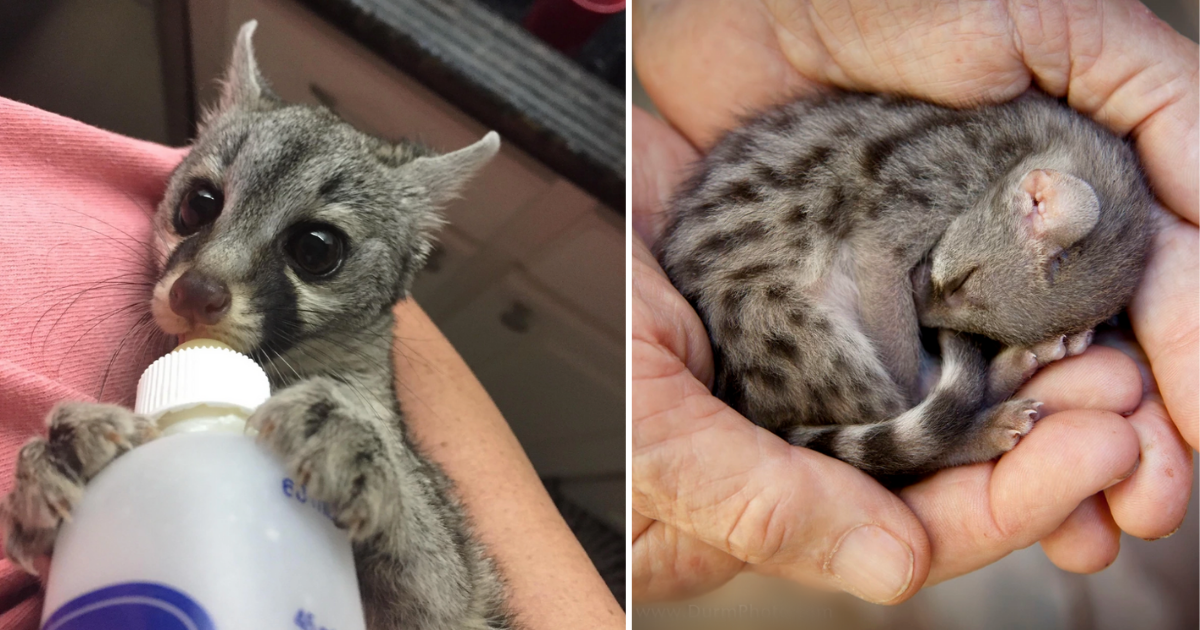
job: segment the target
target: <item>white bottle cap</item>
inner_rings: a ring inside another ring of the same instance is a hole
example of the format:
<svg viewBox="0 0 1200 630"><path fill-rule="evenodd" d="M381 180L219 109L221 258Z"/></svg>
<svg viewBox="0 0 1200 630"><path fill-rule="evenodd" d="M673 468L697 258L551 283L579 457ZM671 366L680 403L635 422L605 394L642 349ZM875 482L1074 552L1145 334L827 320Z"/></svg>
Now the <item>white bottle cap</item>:
<svg viewBox="0 0 1200 630"><path fill-rule="evenodd" d="M252 359L217 342L206 340L197 340L183 345L152 363L142 375L138 385L135 412L157 420L167 413L201 405L223 405L241 408L247 415L270 397L270 385L267 375Z"/></svg>

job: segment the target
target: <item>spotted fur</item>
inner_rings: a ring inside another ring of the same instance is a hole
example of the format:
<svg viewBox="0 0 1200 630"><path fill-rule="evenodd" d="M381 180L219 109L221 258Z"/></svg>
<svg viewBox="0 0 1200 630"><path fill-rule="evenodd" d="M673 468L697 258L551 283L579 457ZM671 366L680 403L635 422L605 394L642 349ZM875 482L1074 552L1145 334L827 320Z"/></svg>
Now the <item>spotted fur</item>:
<svg viewBox="0 0 1200 630"><path fill-rule="evenodd" d="M754 422L801 445L835 456L878 476L917 474L956 464L990 459L1005 451L1028 430L1037 407L1032 401L1001 403L1061 346L1080 353L1090 339L1089 330L1127 304L1144 267L1150 236L1150 196L1131 146L1042 93L1032 92L1006 104L957 111L909 99L842 93L796 101L753 117L715 146L672 202L673 218L656 252L669 277L701 315L713 344L716 367L715 393ZM920 343L921 326L961 334L941 335L942 370ZM985 337L1007 346L988 368Z"/></svg>

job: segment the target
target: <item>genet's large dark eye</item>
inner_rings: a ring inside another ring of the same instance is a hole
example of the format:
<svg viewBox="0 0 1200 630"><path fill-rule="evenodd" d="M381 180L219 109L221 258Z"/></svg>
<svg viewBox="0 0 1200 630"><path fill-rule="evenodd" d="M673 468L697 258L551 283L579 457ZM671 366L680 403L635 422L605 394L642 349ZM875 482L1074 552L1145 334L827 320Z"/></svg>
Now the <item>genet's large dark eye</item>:
<svg viewBox="0 0 1200 630"><path fill-rule="evenodd" d="M294 227L286 245L286 253L299 270L316 277L328 276L339 268L344 256L345 246L344 237L341 232L325 224L306 223Z"/></svg>
<svg viewBox="0 0 1200 630"><path fill-rule="evenodd" d="M175 223L176 231L182 236L188 236L195 233L203 227L212 223L219 216L223 206L223 194L216 186L208 182L201 182L194 185L185 195L179 206Z"/></svg>

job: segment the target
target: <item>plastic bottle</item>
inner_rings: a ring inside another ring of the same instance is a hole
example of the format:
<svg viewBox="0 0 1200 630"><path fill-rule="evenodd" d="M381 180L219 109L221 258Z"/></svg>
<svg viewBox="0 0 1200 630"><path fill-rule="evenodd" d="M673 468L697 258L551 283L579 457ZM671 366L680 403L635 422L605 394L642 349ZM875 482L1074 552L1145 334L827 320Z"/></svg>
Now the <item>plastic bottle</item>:
<svg viewBox="0 0 1200 630"><path fill-rule="evenodd" d="M43 613L43 630L273 630L364 630L365 625L348 534L334 526L324 506L309 499L303 486L289 479L280 461L246 434L246 419L270 394L267 376L252 360L216 342L196 340L159 359L146 370L139 383L135 410L157 420L162 436L119 457L90 482L69 523L65 523L56 541Z"/></svg>

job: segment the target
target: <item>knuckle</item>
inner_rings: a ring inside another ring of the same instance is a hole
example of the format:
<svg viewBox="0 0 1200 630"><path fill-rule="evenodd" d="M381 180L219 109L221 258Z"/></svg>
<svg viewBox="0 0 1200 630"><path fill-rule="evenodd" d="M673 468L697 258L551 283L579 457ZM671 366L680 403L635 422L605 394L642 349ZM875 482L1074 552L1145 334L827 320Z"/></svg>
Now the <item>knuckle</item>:
<svg viewBox="0 0 1200 630"><path fill-rule="evenodd" d="M724 539L725 550L748 563L759 564L769 561L779 553L787 537L787 525L781 514L778 501L761 495L755 495L741 505Z"/></svg>

